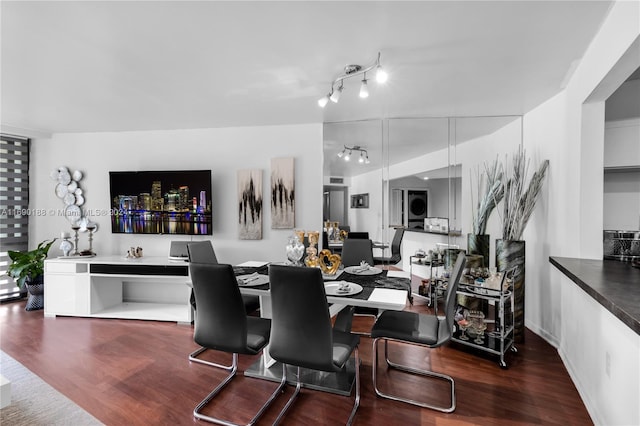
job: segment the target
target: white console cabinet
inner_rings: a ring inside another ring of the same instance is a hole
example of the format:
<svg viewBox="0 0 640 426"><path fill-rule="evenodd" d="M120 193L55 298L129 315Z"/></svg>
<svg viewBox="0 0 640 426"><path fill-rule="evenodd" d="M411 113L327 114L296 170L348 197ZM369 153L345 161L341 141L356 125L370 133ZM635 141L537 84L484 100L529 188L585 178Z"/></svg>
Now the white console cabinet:
<svg viewBox="0 0 640 426"><path fill-rule="evenodd" d="M188 263L171 261L163 257L146 257L135 259L127 259L115 256L98 256L93 258L79 257L49 259L45 260L45 276L44 313L46 317L71 316L169 321L181 323L191 323L193 316L190 301L190 283Z"/></svg>

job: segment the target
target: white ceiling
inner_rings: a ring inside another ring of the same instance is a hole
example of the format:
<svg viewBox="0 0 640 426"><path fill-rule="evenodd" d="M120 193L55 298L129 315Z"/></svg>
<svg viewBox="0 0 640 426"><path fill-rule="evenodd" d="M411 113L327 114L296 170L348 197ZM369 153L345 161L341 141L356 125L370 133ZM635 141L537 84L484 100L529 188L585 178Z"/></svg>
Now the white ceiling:
<svg viewBox="0 0 640 426"><path fill-rule="evenodd" d="M383 117L420 116L517 115L526 112L557 93L603 22L612 2L588 1L518 1L302 2L180 2L176 1L106 2L19 2L1 1L1 122L5 126L49 133L222 127L338 121ZM390 79L383 89L370 83L371 96L365 101L357 97L359 81L347 80L340 102L320 109L315 101L328 91L330 83L348 63L370 64L379 52Z"/></svg>

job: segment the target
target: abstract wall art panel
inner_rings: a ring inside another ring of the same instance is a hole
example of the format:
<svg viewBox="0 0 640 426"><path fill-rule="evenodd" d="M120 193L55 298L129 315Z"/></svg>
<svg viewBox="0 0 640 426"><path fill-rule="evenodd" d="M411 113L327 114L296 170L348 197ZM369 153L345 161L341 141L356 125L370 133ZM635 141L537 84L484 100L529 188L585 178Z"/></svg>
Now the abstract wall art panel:
<svg viewBox="0 0 640 426"><path fill-rule="evenodd" d="M275 158L271 160L271 213L272 229L292 229L295 225L295 184L294 161L292 156L287 158Z"/></svg>
<svg viewBox="0 0 640 426"><path fill-rule="evenodd" d="M254 169L252 170L239 170L237 175L238 189L238 213L239 235L239 239L254 240L262 239L263 202L262 191L262 169Z"/></svg>

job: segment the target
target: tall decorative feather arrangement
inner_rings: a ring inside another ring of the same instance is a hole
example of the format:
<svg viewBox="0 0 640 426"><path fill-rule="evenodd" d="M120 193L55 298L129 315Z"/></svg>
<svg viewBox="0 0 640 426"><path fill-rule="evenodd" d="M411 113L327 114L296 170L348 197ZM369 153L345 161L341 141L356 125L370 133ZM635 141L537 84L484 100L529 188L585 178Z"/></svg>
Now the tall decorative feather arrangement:
<svg viewBox="0 0 640 426"><path fill-rule="evenodd" d="M549 160L545 160L531 178L527 187L525 181L528 171L529 161L526 157L524 149L520 148L518 152L513 156L510 175L505 184L502 222L503 234L503 240L520 240L533 210L542 187L546 174L547 169L549 164Z"/></svg>
<svg viewBox="0 0 640 426"><path fill-rule="evenodd" d="M477 186L477 193L478 195L477 204L474 203L473 196L473 191L471 191L472 205L476 207L472 210L473 233L477 235L482 235L486 233L487 224L489 217L494 209L504 196L503 173L503 167L497 158L490 164L484 163L484 172L482 173L478 167L475 171ZM473 175L470 181L473 182Z"/></svg>

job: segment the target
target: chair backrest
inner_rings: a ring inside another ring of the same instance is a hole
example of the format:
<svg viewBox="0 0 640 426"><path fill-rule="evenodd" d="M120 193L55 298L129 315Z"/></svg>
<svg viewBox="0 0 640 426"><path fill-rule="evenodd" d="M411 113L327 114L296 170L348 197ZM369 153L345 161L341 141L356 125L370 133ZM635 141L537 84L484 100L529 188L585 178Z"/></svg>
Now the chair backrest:
<svg viewBox="0 0 640 426"><path fill-rule="evenodd" d="M204 347L235 353L245 353L247 349L247 321L245 307L232 266L227 264L190 263L189 268L197 307L194 324L194 341Z"/></svg>
<svg viewBox="0 0 640 426"><path fill-rule="evenodd" d="M341 258L342 256L342 262L344 266L354 266L359 265L363 260L370 265L374 265L372 243L370 239L352 239L348 238L344 240L343 244Z"/></svg>
<svg viewBox="0 0 640 426"><path fill-rule="evenodd" d="M269 272L272 312L271 334L269 352L274 359L284 363L318 370L333 371L333 345L332 328L323 280L320 269L278 265L270 265Z"/></svg>
<svg viewBox="0 0 640 426"><path fill-rule="evenodd" d="M322 232L322 249L329 249L329 243L328 236L327 232Z"/></svg>
<svg viewBox="0 0 640 426"><path fill-rule="evenodd" d="M367 232L348 232L347 235L347 239L369 239L369 233Z"/></svg>
<svg viewBox="0 0 640 426"><path fill-rule="evenodd" d="M391 251L392 255L401 255L401 249L400 251L401 244L405 230L404 228L396 228L394 236L391 245Z"/></svg>
<svg viewBox="0 0 640 426"><path fill-rule="evenodd" d="M457 293L456 295L459 282L462 276L466 261L465 253L461 250L458 254L456 262L450 275L446 293L445 304L445 321L440 321L438 337L438 343L443 343L447 341L452 337L455 317Z"/></svg>
<svg viewBox="0 0 640 426"><path fill-rule="evenodd" d="M189 262L198 263L219 264L213 247L211 241L207 240L205 241L195 242L187 244L187 249L189 257Z"/></svg>

